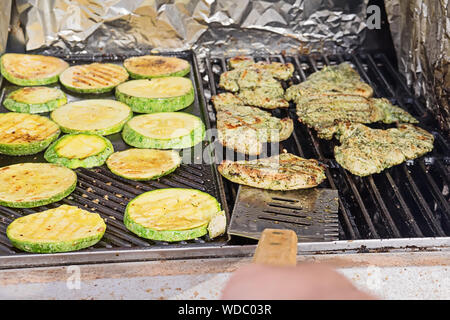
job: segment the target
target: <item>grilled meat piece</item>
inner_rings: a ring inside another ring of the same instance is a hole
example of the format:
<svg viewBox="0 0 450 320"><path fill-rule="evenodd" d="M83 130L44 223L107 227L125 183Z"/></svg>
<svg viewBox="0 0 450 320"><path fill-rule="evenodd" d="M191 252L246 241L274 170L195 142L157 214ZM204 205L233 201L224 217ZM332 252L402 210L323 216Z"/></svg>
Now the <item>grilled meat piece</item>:
<svg viewBox="0 0 450 320"><path fill-rule="evenodd" d="M372 129L362 124L343 123L338 126L337 131L341 145L335 147L334 151L336 160L340 165L354 174L360 176L366 176L371 174L378 173L385 169L401 163L409 159L415 159L429 152L433 149L433 145L434 139L433 135L420 128L410 124L403 124L395 128L385 130L379 129Z"/></svg>
<svg viewBox="0 0 450 320"><path fill-rule="evenodd" d="M287 80L292 77L294 71L294 67L292 63L268 62L257 62L255 63L252 57L244 56L237 56L229 59L228 65L230 69L260 69L268 71L273 77L279 80Z"/></svg>
<svg viewBox="0 0 450 320"><path fill-rule="evenodd" d="M246 56L241 56L243 55L239 56L236 56L229 59L228 64L229 69L234 69L238 68L247 67L254 64L255 63L252 57Z"/></svg>
<svg viewBox="0 0 450 320"><path fill-rule="evenodd" d="M382 98L372 98L369 99L374 106L376 108L383 114L383 118L384 119L380 120L387 124L400 122L403 123L418 123L418 120L416 119L407 112L401 108L390 103L388 99Z"/></svg>
<svg viewBox="0 0 450 320"><path fill-rule="evenodd" d="M270 63L263 62L253 63L249 63L251 60L236 57L228 63L236 68L221 75L219 83L220 87L228 91L235 92L239 92L238 96L243 101L245 105L255 106L267 109L271 109L288 107L289 103L284 98L284 91L281 84L277 79L287 79L291 77L294 69L292 64L284 64L276 62Z"/></svg>
<svg viewBox="0 0 450 320"><path fill-rule="evenodd" d="M297 113L299 121L313 128L317 131L320 138L328 140L332 138L336 130L336 125L340 122L365 123L371 123L381 121L385 123L402 122L417 123L418 121L408 113L402 109L391 104L387 99L371 98L368 99L361 96L338 94L329 95L325 94L316 94L303 96L297 99Z"/></svg>
<svg viewBox="0 0 450 320"><path fill-rule="evenodd" d="M322 94L335 94L356 95L368 98L373 95L373 89L366 83L361 80L357 71L352 68L348 63L344 63L334 66L326 66L320 71L314 73L309 76L306 81L292 86L286 90L285 97L287 100L297 102L297 100L307 95Z"/></svg>
<svg viewBox="0 0 450 320"><path fill-rule="evenodd" d="M217 111L221 111L219 110L225 109L229 106L232 106L245 105L243 101L237 96L231 93L221 93L211 97L211 100L216 110Z"/></svg>
<svg viewBox="0 0 450 320"><path fill-rule="evenodd" d="M314 187L320 184L326 178L324 168L317 161L312 159L308 160L288 153L284 153L279 155L266 158L247 161L223 161L218 168L219 172L227 179L233 182L258 188L274 190L294 190Z"/></svg>
<svg viewBox="0 0 450 320"><path fill-rule="evenodd" d="M246 154L257 155L261 153L264 144L270 142L276 142L286 140L292 134L293 128L293 123L292 119L288 118L281 119L274 117L268 112L253 107L238 105L229 105L225 108L219 109L217 113L217 128L219 141L225 146L236 151Z"/></svg>
<svg viewBox="0 0 450 320"><path fill-rule="evenodd" d="M369 123L378 121L382 119L382 114L367 99L359 96L349 95L312 95L301 98L297 104L297 113L299 121L313 128L318 132L318 136L323 139L331 139L334 133L336 124L340 121L347 121L361 123Z"/></svg>
<svg viewBox="0 0 450 320"><path fill-rule="evenodd" d="M238 97L247 105L259 107L265 109L288 108L290 103L284 99L282 94L276 94L282 92L278 88L262 87L258 87L253 89L244 89L239 92Z"/></svg>

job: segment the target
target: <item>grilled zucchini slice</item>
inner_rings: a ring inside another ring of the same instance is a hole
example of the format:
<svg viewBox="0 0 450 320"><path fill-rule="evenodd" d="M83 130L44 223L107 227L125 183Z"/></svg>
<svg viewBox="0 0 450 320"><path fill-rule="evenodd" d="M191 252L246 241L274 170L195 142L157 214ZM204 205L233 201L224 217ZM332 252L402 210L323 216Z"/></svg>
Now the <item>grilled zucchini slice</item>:
<svg viewBox="0 0 450 320"><path fill-rule="evenodd" d="M26 87L19 89L12 92L7 96L3 103L6 109L14 112L27 113L43 113L52 111L62 105L67 104L67 98L64 92L57 88L45 87Z"/></svg>
<svg viewBox="0 0 450 320"><path fill-rule="evenodd" d="M80 167L89 168L100 166L104 164L106 160L114 151L113 146L109 140L99 135L89 134L84 133L82 134L74 134L66 135L54 142L46 151L44 155L45 158L48 162L60 164L73 169Z"/></svg>
<svg viewBox="0 0 450 320"><path fill-rule="evenodd" d="M0 168L0 205L18 208L28 208L40 206L59 201L69 195L76 188L77 178L75 172L61 165L45 163L21 163Z"/></svg>
<svg viewBox="0 0 450 320"><path fill-rule="evenodd" d="M126 179L135 180L153 180L168 174L172 172L181 165L181 158L177 151L169 150L143 149L129 149L124 151L114 153L107 159L106 163L111 172Z"/></svg>
<svg viewBox="0 0 450 320"><path fill-rule="evenodd" d="M206 234L208 225L214 215L221 210L220 204L215 198L208 194L194 189L172 188L160 189L144 193L130 201L126 208L124 216L124 224L131 231L141 237L148 239L164 241L177 241L193 239L202 236Z"/></svg>
<svg viewBox="0 0 450 320"><path fill-rule="evenodd" d="M192 104L194 100L194 90L191 80L183 77L168 77L149 80L147 79L127 81L116 88L116 99L130 106L134 112L143 113L170 112L180 110L185 108Z"/></svg>
<svg viewBox="0 0 450 320"><path fill-rule="evenodd" d="M21 217L14 220L7 228L6 235L14 246L24 251L38 253L50 253L74 251L89 247L97 243L103 236L107 226L99 214L86 211L74 206L64 205L59 206L59 207Z"/></svg>
<svg viewBox="0 0 450 320"><path fill-rule="evenodd" d="M132 116L132 111L128 106L118 101L105 99L91 99L73 102L65 105L57 109L51 113L51 117L61 128L64 133L88 133L102 135L109 135L121 131L124 125Z"/></svg>
<svg viewBox="0 0 450 320"><path fill-rule="evenodd" d="M74 92L85 93L102 93L111 91L115 87L128 79L128 72L121 66L109 63L91 63L93 64L79 65L70 67L63 72L60 76L60 83L69 90Z"/></svg>
<svg viewBox="0 0 450 320"><path fill-rule="evenodd" d="M190 64L185 60L179 58L173 57L158 56L146 55L147 56L132 57L125 60L123 64L133 79L147 79L164 77L177 76L182 77L190 72Z"/></svg>
<svg viewBox="0 0 450 320"><path fill-rule="evenodd" d="M55 57L39 55L25 54L7 53L2 56L0 60L0 67L2 76L12 83L22 86L32 86L49 84L57 82L60 74L69 67L69 64L63 60Z"/></svg>
<svg viewBox="0 0 450 320"><path fill-rule="evenodd" d="M125 124L122 132L122 136L125 142L130 145L139 148L166 149L180 149L192 147L203 140L205 133L205 127L200 118L190 114L179 112L165 112L163 113L156 113L137 116L133 118Z"/></svg>
<svg viewBox="0 0 450 320"><path fill-rule="evenodd" d="M11 112L0 114L0 153L10 155L30 155L38 153L48 147L53 141L57 139L60 133L60 130L57 124L45 117L37 115Z"/></svg>

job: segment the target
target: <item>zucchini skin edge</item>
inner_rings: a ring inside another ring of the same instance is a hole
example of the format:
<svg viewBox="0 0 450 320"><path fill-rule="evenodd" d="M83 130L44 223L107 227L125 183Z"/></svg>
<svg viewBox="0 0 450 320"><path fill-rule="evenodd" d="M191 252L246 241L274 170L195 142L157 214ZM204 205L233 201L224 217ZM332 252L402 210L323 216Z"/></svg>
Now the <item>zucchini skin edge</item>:
<svg viewBox="0 0 450 320"><path fill-rule="evenodd" d="M190 134L172 139L159 139L147 137L139 133L130 127L130 126L127 122L123 129L122 134L123 140L128 144L135 147L140 148L163 149L178 149L189 148L194 146L204 140L205 134L205 125L201 121L201 126L194 128L190 133Z"/></svg>
<svg viewBox="0 0 450 320"><path fill-rule="evenodd" d="M8 144L0 144L0 154L13 155L11 156L31 155L39 153L45 149L60 136L61 131L59 130L53 135L44 140L23 144L14 145Z"/></svg>
<svg viewBox="0 0 450 320"><path fill-rule="evenodd" d="M93 134L83 133L83 135L89 135L101 137L105 144L105 148L101 151L96 154L90 156L83 159L79 159L77 158L71 159L60 156L56 151L55 148L57 144L67 137L77 135L79 134L73 134L65 135L61 138L51 144L44 154L44 158L49 162L59 164L69 168L74 169L81 167L86 168L98 167L104 164L106 160L114 151L112 143L106 138L102 136Z"/></svg>
<svg viewBox="0 0 450 320"><path fill-rule="evenodd" d="M124 103L130 107L133 112L142 113L172 112L180 110L185 108L189 106L194 102L195 98L193 86L186 94L180 96L167 98L149 98L137 97L133 96L123 93L116 89L115 94L117 100Z"/></svg>
<svg viewBox="0 0 450 320"><path fill-rule="evenodd" d="M158 231L141 225L132 220L129 215L129 207L132 202L138 198L147 194L151 192L161 190L161 189L151 191L147 192L140 195L129 202L125 210L124 217L123 221L125 226L132 232L141 237L152 240L172 242L178 241L189 240L197 238L206 235L208 232L207 228L209 224L209 222L201 226L192 229L184 230L170 230ZM222 211L219 202L212 196L199 190L195 190L199 193L206 194L215 200L217 204L217 211ZM174 190L178 189L183 190L183 188L169 188Z"/></svg>
<svg viewBox="0 0 450 320"><path fill-rule="evenodd" d="M75 180L73 184L67 189L49 198L33 201L16 202L4 201L0 199L0 205L13 208L32 208L41 206L45 205L59 201L63 199L69 195L75 190L77 183L77 178L75 173Z"/></svg>

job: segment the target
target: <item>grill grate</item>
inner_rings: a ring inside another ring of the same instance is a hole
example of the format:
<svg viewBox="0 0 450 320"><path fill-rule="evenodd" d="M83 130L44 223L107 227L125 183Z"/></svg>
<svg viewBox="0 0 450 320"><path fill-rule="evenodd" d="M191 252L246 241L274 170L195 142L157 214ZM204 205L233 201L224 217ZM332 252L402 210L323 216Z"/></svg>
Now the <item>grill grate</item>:
<svg viewBox="0 0 450 320"><path fill-rule="evenodd" d="M183 164L176 171L157 180L141 182L128 180L112 174L106 166L90 169L80 168L76 170L78 181L75 191L69 196L59 202L36 208L26 209L16 209L0 206L0 261L9 262L8 258L12 256L23 257L29 255L13 247L6 235L6 227L16 218L29 214L57 207L62 204L74 205L99 214L106 220L107 228L105 235L96 245L80 252L102 252L106 250L112 254L117 250L128 249L150 249L171 248L180 246L191 247L210 245L222 245L226 243L228 237L224 236L211 240L206 236L197 239L172 243L148 240L139 237L127 230L122 221L127 203L141 193L155 189L172 187L197 189L213 195L220 201L224 210L228 212L223 190L223 186L214 165L208 164ZM172 55L188 60L192 67L190 75L196 94L194 103L183 111L199 116L208 126L197 64L194 54L190 50ZM127 57L123 56L80 56L78 57L62 57L72 65L76 64L96 62L105 62L120 63ZM13 157L0 155L0 166L21 162L46 162L42 153L33 156ZM109 93L97 95L80 95L69 92L62 88L67 95L70 102L82 99L114 99L113 93ZM118 133L107 137L113 144L115 151L119 151L128 148ZM49 254L36 256L32 262L37 265L52 264L52 258L60 254ZM1 102L10 91L20 88L4 80L1 89ZM65 253L66 261L77 261L76 255L71 253ZM91 255L91 262L99 262L98 256ZM182 150L182 154L185 158L190 157L190 153ZM206 148L209 142L203 141L202 150ZM2 105L0 112L9 112Z"/></svg>
<svg viewBox="0 0 450 320"><path fill-rule="evenodd" d="M393 103L404 108L420 121L419 125L433 134L435 138L435 146L433 151L422 158L411 160L377 174L366 177L358 177L345 170L335 161L333 152L336 140L328 141L317 138L315 132L298 122L295 112L295 106L292 102L288 110L273 110L273 116L283 117L288 116L296 120L293 134L289 139L280 143L280 148L305 158L316 158L328 166L326 171L327 179L322 186L339 189L339 239L363 239L433 237L450 236L450 213L449 144L437 130L437 122L424 106L421 100L414 97L402 78L395 70L383 53L361 53L353 55L312 55L300 56L274 55L253 57L257 61L272 61L294 63L295 71L291 82L283 84L285 88L292 83L296 84L305 80L308 75L321 69L326 65L334 65L346 61L356 68L364 81L373 87L375 97L386 97ZM203 61L203 84L207 98L224 91L218 87L220 74L227 70L227 57L211 57ZM238 186L224 179L230 208L234 203ZM215 112L212 104L209 100L208 111L211 119L215 120ZM388 128L388 125L372 124L371 127Z"/></svg>

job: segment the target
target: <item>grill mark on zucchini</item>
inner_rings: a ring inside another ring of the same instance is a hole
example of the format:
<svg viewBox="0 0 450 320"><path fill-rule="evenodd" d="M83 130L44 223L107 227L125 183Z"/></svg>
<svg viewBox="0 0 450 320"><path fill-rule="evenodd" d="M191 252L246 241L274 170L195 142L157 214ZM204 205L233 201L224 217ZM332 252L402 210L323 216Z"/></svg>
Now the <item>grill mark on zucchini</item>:
<svg viewBox="0 0 450 320"><path fill-rule="evenodd" d="M98 214L89 212L73 206L65 205L59 207L36 213L15 219L8 227L6 231L7 236L15 247L25 251L39 253L64 252L78 250L92 245L98 242L102 237L106 229L106 224Z"/></svg>
<svg viewBox="0 0 450 320"><path fill-rule="evenodd" d="M1 119L5 122L0 122L0 143L5 143L9 144L25 142L26 143L34 141L42 140L55 134L60 130L57 125L51 122L46 118L39 116L17 113L8 113L0 118L5 118L14 115L17 121L5 119L7 120ZM9 133L8 132L14 127L20 127ZM5 127L8 123L10 122L9 126Z"/></svg>
<svg viewBox="0 0 450 320"><path fill-rule="evenodd" d="M72 66L61 74L60 81L67 89L78 92L95 93L107 92L113 89L114 87L123 82L128 78L128 73L123 67L116 65L105 63L93 63L89 64Z"/></svg>
<svg viewBox="0 0 450 320"><path fill-rule="evenodd" d="M93 85L88 81L92 81L104 86L107 86L111 83L109 79L105 79L97 74L81 73L73 73L78 76L77 77L73 77L73 79L86 84L90 86ZM98 79L99 78L101 78L102 80ZM101 82L104 80L106 81Z"/></svg>
<svg viewBox="0 0 450 320"><path fill-rule="evenodd" d="M91 74L93 78L89 78L100 83L100 81L96 78L100 78L104 80L105 82L101 84L107 85L111 84L113 82L112 79L118 75L111 70L107 68L104 68L104 66L93 66L89 68L89 67L85 66L86 77ZM109 70L113 73L108 73L107 70Z"/></svg>

